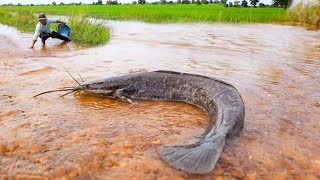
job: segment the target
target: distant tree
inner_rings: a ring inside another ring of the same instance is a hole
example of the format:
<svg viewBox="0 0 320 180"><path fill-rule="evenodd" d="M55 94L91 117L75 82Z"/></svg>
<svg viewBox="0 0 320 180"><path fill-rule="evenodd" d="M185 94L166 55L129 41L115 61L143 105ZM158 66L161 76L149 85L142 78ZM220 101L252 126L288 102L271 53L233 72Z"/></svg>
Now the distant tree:
<svg viewBox="0 0 320 180"><path fill-rule="evenodd" d="M231 2L229 2L228 5L228 7L233 7L233 3Z"/></svg>
<svg viewBox="0 0 320 180"><path fill-rule="evenodd" d="M213 2L213 0L209 0L209 3L212 4Z"/></svg>
<svg viewBox="0 0 320 180"><path fill-rule="evenodd" d="M254 6L255 8L257 4L258 4L259 0L250 0L250 4Z"/></svg>
<svg viewBox="0 0 320 180"><path fill-rule="evenodd" d="M54 1L52 3L52 5L56 6L54 5L58 4Z"/></svg>
<svg viewBox="0 0 320 180"><path fill-rule="evenodd" d="M243 7L248 7L248 1L244 0L242 0L241 5Z"/></svg>
<svg viewBox="0 0 320 180"><path fill-rule="evenodd" d="M177 0L177 4L181 4L181 0Z"/></svg>
<svg viewBox="0 0 320 180"><path fill-rule="evenodd" d="M161 5L162 4L166 4L167 3L166 0L160 0Z"/></svg>
<svg viewBox="0 0 320 180"><path fill-rule="evenodd" d="M234 7L239 7L240 5L240 1L234 1Z"/></svg>
<svg viewBox="0 0 320 180"><path fill-rule="evenodd" d="M30 5L33 6L33 4Z"/></svg>
<svg viewBox="0 0 320 180"><path fill-rule="evenodd" d="M220 0L220 3L226 4L227 2L227 0Z"/></svg>
<svg viewBox="0 0 320 180"><path fill-rule="evenodd" d="M167 3L171 5L175 3L171 0Z"/></svg>
<svg viewBox="0 0 320 180"><path fill-rule="evenodd" d="M204 4L208 4L209 3L208 0L201 0L201 3Z"/></svg>
<svg viewBox="0 0 320 180"><path fill-rule="evenodd" d="M272 6L274 7L278 7L279 6L285 9L289 7L292 3L293 0L273 0L273 2Z"/></svg>
<svg viewBox="0 0 320 180"><path fill-rule="evenodd" d="M196 4L199 5L201 5L201 1L200 0L196 0Z"/></svg>
<svg viewBox="0 0 320 180"><path fill-rule="evenodd" d="M182 2L180 3L185 4L190 4L190 0L182 0Z"/></svg>
<svg viewBox="0 0 320 180"><path fill-rule="evenodd" d="M133 5L137 4L137 1L132 1L132 4L135 4Z"/></svg>
<svg viewBox="0 0 320 180"><path fill-rule="evenodd" d="M62 5L66 5L62 2L60 2L61 7Z"/></svg>
<svg viewBox="0 0 320 180"><path fill-rule="evenodd" d="M109 5L116 5L120 4L116 1L118 0L110 0L106 1L106 4Z"/></svg>
<svg viewBox="0 0 320 180"><path fill-rule="evenodd" d="M259 7L262 7L263 8L267 6L263 3L259 3Z"/></svg>
<svg viewBox="0 0 320 180"><path fill-rule="evenodd" d="M191 0L191 4L195 4L196 2L196 0Z"/></svg>
<svg viewBox="0 0 320 180"><path fill-rule="evenodd" d="M219 3L219 0L214 0L213 4L214 3L215 4Z"/></svg>
<svg viewBox="0 0 320 180"><path fill-rule="evenodd" d="M14 4L13 3L9 3L8 6L14 6Z"/></svg>
<svg viewBox="0 0 320 180"><path fill-rule="evenodd" d="M96 4L97 5L102 5L103 1L102 3L102 0L98 0Z"/></svg>
<svg viewBox="0 0 320 180"><path fill-rule="evenodd" d="M146 0L138 0L138 4L142 4L140 5L146 4Z"/></svg>
<svg viewBox="0 0 320 180"><path fill-rule="evenodd" d="M19 3L16 5L21 6L21 4Z"/></svg>

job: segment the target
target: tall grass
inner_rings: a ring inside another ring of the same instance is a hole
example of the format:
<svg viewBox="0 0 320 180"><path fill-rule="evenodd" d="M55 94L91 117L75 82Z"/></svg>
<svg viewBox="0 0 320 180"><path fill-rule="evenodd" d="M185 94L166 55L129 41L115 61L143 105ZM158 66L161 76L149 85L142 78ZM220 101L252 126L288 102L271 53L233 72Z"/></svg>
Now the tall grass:
<svg viewBox="0 0 320 180"><path fill-rule="evenodd" d="M37 18L36 17L31 11L27 10L21 10L12 12L10 11L6 11L2 9L0 11L0 23L15 27L20 31L25 32L30 32L34 31L35 27L35 22L37 22Z"/></svg>
<svg viewBox="0 0 320 180"><path fill-rule="evenodd" d="M71 16L68 21L68 24L72 27L72 31L70 35L70 39L71 39L75 42L76 42L82 46L94 46L102 44L104 44L108 41L110 32L108 28L103 24L99 22L95 21L90 22L86 16L82 15L78 15L74 16Z"/></svg>
<svg viewBox="0 0 320 180"><path fill-rule="evenodd" d="M318 2L308 3L301 2L296 5L295 5L290 9L289 16L291 20L299 24L303 25L312 26L316 28L320 28L320 0L316 1Z"/></svg>
<svg viewBox="0 0 320 180"><path fill-rule="evenodd" d="M91 22L83 15L77 15L70 18L68 23L72 29L70 35L70 39L78 45L86 47L95 46L103 44L107 42L109 38L109 28L100 23ZM20 31L25 32L34 32L36 24L38 23L37 18L34 11L24 9L20 9L10 8L8 9L0 9L0 23L15 27ZM54 29L53 27L50 28Z"/></svg>
<svg viewBox="0 0 320 180"><path fill-rule="evenodd" d="M186 5L182 4L176 4L174 5L83 5L81 6L77 5L55 6L26 6L14 7L18 9L28 9L36 13L44 12L48 14L59 15L65 15L70 16L74 14L80 14L84 13L91 17L95 17L105 19L130 20L136 20L148 22L201 22L216 22L239 23L261 23L282 22L287 20L287 11L281 8L227 8L222 4L214 4L200 5L190 4ZM8 6L5 8L13 8Z"/></svg>

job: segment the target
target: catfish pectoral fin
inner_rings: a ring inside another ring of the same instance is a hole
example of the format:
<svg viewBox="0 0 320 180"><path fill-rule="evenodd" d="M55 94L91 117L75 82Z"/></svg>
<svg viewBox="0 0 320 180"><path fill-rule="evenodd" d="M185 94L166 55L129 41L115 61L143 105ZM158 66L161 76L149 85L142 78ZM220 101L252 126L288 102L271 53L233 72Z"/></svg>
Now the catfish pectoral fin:
<svg viewBox="0 0 320 180"><path fill-rule="evenodd" d="M189 173L196 174L204 174L209 172L214 169L214 167L219 158L224 146L225 142L225 136L215 136L212 140L203 142L204 143L198 143L186 146L164 146L160 147L159 154L163 160L167 162L167 163L175 168Z"/></svg>
<svg viewBox="0 0 320 180"><path fill-rule="evenodd" d="M131 104L132 105L138 105L139 104L137 100L135 99L129 98L131 97L121 96L120 99Z"/></svg>

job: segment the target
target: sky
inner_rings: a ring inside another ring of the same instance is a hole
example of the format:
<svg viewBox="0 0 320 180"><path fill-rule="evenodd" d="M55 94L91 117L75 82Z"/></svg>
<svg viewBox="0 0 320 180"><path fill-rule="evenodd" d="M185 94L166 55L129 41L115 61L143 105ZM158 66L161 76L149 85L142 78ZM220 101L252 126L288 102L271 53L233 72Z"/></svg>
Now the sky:
<svg viewBox="0 0 320 180"><path fill-rule="evenodd" d="M97 0L4 0L0 0L0 5L5 4L11 3L16 4L20 3L24 5L25 4L50 4L54 1L55 1L58 5L60 2L67 3L65 4L73 2L77 3L80 2L84 3L91 4L94 2L97 2ZM267 4L271 4L272 0L260 0L260 2ZM134 0L118 0L118 2L125 3L130 3ZM146 0L148 2L159 1L161 0ZM102 0L105 5L106 0ZM235 0L227 0L232 2ZM174 0L172 1L177 1L175 0Z"/></svg>

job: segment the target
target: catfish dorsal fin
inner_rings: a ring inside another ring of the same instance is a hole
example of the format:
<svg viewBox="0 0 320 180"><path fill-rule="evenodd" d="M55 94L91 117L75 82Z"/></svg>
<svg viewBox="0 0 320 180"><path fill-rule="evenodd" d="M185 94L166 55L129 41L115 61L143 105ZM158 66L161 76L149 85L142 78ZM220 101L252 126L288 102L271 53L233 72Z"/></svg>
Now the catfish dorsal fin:
<svg viewBox="0 0 320 180"><path fill-rule="evenodd" d="M173 71L163 70L158 70L156 71L152 71L155 72L160 73L173 74L181 74L183 73Z"/></svg>
<svg viewBox="0 0 320 180"><path fill-rule="evenodd" d="M213 80L224 84L232 87L235 88L235 87L228 83L221 80L210 77L205 76L196 74L186 73L177 72L173 71L163 70L156 70L158 71L154 71L152 72L163 73L169 74L184 75L193 76L200 77Z"/></svg>

